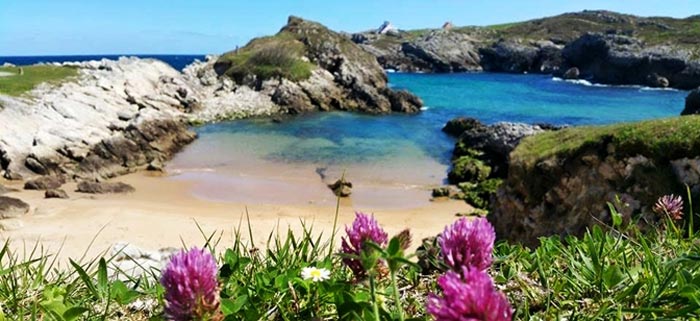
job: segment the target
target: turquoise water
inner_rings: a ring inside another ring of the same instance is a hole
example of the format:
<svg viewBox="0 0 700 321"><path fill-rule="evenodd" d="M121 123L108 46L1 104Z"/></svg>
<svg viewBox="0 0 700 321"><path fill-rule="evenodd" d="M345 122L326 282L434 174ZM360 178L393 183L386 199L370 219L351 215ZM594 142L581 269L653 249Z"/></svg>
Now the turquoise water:
<svg viewBox="0 0 700 321"><path fill-rule="evenodd" d="M209 125L196 129L201 137L173 160L171 168L184 174L183 179L211 182L213 177L228 174L233 176L309 182L338 178L343 172L361 187L405 190L415 189L428 196L430 187L442 184L445 177L454 140L440 131L446 121L457 116L475 117L487 123L506 121L534 123L544 122L564 125L601 124L657 118L678 115L683 107L686 92L671 90L656 90L634 87L607 87L557 81L548 76L476 73L443 75L423 74L390 74L391 87L411 90L424 100L426 107L422 113L415 115L400 114L377 116L341 112L319 113L300 116L278 123L263 119L242 120ZM211 196L221 189L211 185L206 190L207 197L230 199L230 196Z"/></svg>

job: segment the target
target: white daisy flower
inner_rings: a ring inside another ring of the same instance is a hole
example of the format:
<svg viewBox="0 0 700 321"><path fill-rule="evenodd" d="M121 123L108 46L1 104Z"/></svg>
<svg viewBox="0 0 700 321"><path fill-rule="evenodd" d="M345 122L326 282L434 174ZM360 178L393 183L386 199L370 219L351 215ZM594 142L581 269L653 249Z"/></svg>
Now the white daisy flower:
<svg viewBox="0 0 700 321"><path fill-rule="evenodd" d="M317 282L327 280L330 278L330 271L326 269L323 268L319 269L315 267L306 267L302 269L301 273L301 277L305 280L307 280L311 279L313 282Z"/></svg>

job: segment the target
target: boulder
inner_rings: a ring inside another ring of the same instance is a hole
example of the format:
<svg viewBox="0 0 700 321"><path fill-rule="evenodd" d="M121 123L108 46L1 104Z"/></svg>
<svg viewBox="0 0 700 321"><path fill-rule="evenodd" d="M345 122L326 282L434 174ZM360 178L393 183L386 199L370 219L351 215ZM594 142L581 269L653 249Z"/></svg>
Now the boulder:
<svg viewBox="0 0 700 321"><path fill-rule="evenodd" d="M466 131L471 131L475 130L482 129L487 126L478 120L474 118L464 117L460 117L449 120L441 130L451 136L458 137Z"/></svg>
<svg viewBox="0 0 700 321"><path fill-rule="evenodd" d="M51 189L45 191L45 198L51 198L68 199L69 197L67 193L64 190L60 189Z"/></svg>
<svg viewBox="0 0 700 321"><path fill-rule="evenodd" d="M0 219L16 218L25 215L30 211L30 205L18 199L4 196L0 196Z"/></svg>
<svg viewBox="0 0 700 321"><path fill-rule="evenodd" d="M331 184L327 186L333 191L336 196L341 197L347 197L351 195L352 191L352 183L348 181L344 178L342 178Z"/></svg>
<svg viewBox="0 0 700 321"><path fill-rule="evenodd" d="M29 190L49 190L56 189L62 186L67 181L61 176L43 176L27 181L24 186L24 189Z"/></svg>
<svg viewBox="0 0 700 321"><path fill-rule="evenodd" d="M147 167L146 168L147 171L164 172L165 172L164 166L161 162L157 160L152 160L154 161L149 162Z"/></svg>
<svg viewBox="0 0 700 321"><path fill-rule="evenodd" d="M565 73L562 76L563 79L572 80L574 79L578 79L580 75L580 70L576 67L572 67L568 69L567 69Z"/></svg>
<svg viewBox="0 0 700 321"><path fill-rule="evenodd" d="M77 192L83 193L94 194L122 193L130 193L136 191L132 186L125 183L119 182L114 183L104 182L99 182L83 181L78 184L77 188Z"/></svg>
<svg viewBox="0 0 700 321"><path fill-rule="evenodd" d="M668 79L659 75L655 73L653 73L647 77L648 85L648 86L653 87L664 88L669 87L670 84Z"/></svg>
<svg viewBox="0 0 700 321"><path fill-rule="evenodd" d="M690 92L685 101L685 107L681 113L681 115L687 115L700 114L700 87Z"/></svg>

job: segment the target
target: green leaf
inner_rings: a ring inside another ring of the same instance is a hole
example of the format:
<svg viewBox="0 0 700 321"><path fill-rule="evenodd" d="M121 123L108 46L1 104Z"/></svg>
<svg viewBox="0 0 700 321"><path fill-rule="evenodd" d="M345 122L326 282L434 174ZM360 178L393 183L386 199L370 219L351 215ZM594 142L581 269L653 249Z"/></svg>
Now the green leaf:
<svg viewBox="0 0 700 321"><path fill-rule="evenodd" d="M237 312L247 303L248 299L247 295L243 295L236 298L235 300L231 299L221 299L221 306L224 316L228 316Z"/></svg>
<svg viewBox="0 0 700 321"><path fill-rule="evenodd" d="M108 288L109 286L107 272L107 267L106 262L104 258L99 259L98 268L98 280L97 284L100 291L103 295L108 293Z"/></svg>
<svg viewBox="0 0 700 321"><path fill-rule="evenodd" d="M83 307L73 307L64 312L62 316L64 320L69 321L75 320L79 318L80 316L81 315L87 311L88 311L88 309Z"/></svg>
<svg viewBox="0 0 700 321"><path fill-rule="evenodd" d="M624 279L624 275L621 270L617 265L613 265L608 267L603 273L603 279L605 284L608 289L610 289L618 285Z"/></svg>
<svg viewBox="0 0 700 321"><path fill-rule="evenodd" d="M62 315L66 312L67 308L63 301L64 301L65 289L56 287L48 288L43 292L43 299L40 303L40 305L47 313L55 315L58 319L62 319Z"/></svg>
<svg viewBox="0 0 700 321"><path fill-rule="evenodd" d="M71 259L72 260L69 260L70 263L74 268L85 285L90 293L96 298L99 298L96 288L92 281L92 280L81 266Z"/></svg>
<svg viewBox="0 0 700 321"><path fill-rule="evenodd" d="M388 255L392 257L398 255L400 250L401 250L400 243L400 242L397 236L396 236L391 239L387 248L387 251Z"/></svg>
<svg viewBox="0 0 700 321"><path fill-rule="evenodd" d="M119 304L124 305L128 304L132 302L139 296L138 292L128 288L122 281L118 280L113 282L110 288L111 297L113 297Z"/></svg>
<svg viewBox="0 0 700 321"><path fill-rule="evenodd" d="M622 215L617 211L615 207L612 203L608 203L609 208L612 219L613 227L616 228L621 226L622 224ZM616 197L618 200L620 199Z"/></svg>

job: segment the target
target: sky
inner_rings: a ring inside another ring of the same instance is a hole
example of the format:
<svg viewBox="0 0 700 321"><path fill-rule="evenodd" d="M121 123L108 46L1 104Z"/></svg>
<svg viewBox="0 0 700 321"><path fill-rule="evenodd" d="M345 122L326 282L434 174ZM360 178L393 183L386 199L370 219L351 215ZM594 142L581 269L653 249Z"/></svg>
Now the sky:
<svg viewBox="0 0 700 321"><path fill-rule="evenodd" d="M587 9L603 9L645 16L659 16L686 17L700 13L700 0L515 0L481 1L469 0L359 0L346 1L254 0L3 0L0 11L0 56L32 55L107 54L198 54L221 53L245 44L252 38L276 33L285 24L288 15L295 15L320 22L335 30L353 32L376 28L384 21L390 21L397 27L403 29L438 28L447 20L458 26L471 25L486 25L520 21Z"/></svg>

